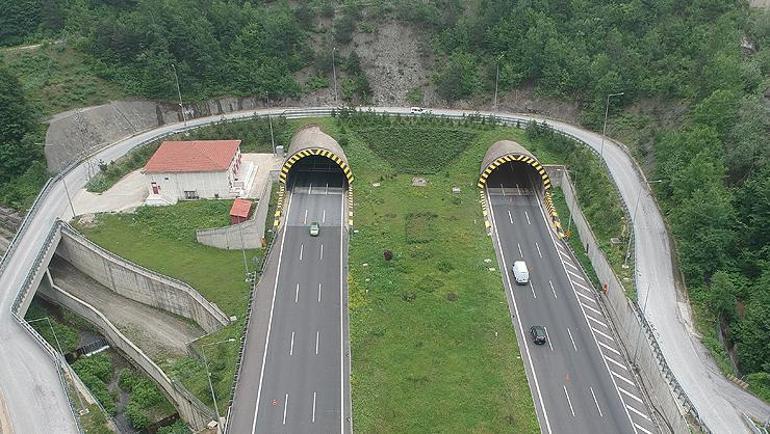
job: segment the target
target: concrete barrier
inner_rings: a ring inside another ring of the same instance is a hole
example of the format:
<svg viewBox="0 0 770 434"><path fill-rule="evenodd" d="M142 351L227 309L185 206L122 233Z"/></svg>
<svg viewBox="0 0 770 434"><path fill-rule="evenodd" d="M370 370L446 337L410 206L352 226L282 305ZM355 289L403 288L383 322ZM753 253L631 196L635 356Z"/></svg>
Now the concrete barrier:
<svg viewBox="0 0 770 434"><path fill-rule="evenodd" d="M267 213L269 205L272 182L266 182L251 219L241 223L218 228L202 229L196 231L196 238L199 243L217 248L230 250L245 249L256 249L262 247L262 241L264 237ZM273 179L271 172L271 180Z"/></svg>
<svg viewBox="0 0 770 434"><path fill-rule="evenodd" d="M107 288L125 297L187 318L195 322L209 334L230 323L228 316L188 284L152 271L130 262L98 246L85 238L66 223L61 223L61 240L55 253Z"/></svg>
<svg viewBox="0 0 770 434"><path fill-rule="evenodd" d="M161 388L173 404L184 421L196 431L204 429L209 422L216 419L214 412L201 402L181 384L170 379L163 370L114 326L99 310L82 300L54 285L50 278L42 282L38 290L41 296L52 302L62 306L88 321L117 349L129 359L135 366L153 379Z"/></svg>
<svg viewBox="0 0 770 434"><path fill-rule="evenodd" d="M617 333L649 397L649 404L660 422L661 428L672 433L690 433L690 427L684 413L692 410L692 406L668 367L651 330L638 306L626 297L624 288L601 250L590 226L579 207L573 185L566 170L561 170L559 185L562 190L576 230L594 269L602 285L606 285L606 291L602 291L600 297L616 328Z"/></svg>

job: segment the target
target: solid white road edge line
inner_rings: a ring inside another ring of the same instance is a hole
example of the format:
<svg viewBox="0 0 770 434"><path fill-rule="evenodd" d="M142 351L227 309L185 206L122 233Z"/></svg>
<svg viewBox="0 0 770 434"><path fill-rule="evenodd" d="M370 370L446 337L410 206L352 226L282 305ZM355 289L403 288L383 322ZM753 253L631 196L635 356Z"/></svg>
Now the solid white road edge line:
<svg viewBox="0 0 770 434"><path fill-rule="evenodd" d="M344 220L345 211L344 209L345 201L342 195L340 197L340 284L340 297L339 301L340 307L340 315L339 319L340 325L340 408L340 433L344 434L345 416L345 410L344 399L345 393L344 364L344 316L343 311L344 307L344 298L343 283L345 278L343 274L344 270L344 266L343 262L344 258L343 254L344 250L343 238L345 225Z"/></svg>
<svg viewBox="0 0 770 434"><path fill-rule="evenodd" d="M533 382L537 393L537 400L539 401L546 427L546 433L551 434L552 432L548 418L547 411L544 404L536 373L533 362L530 355L528 343L520 318L509 276L504 254L498 233L495 221L493 207L490 205L489 210L494 232L503 265L503 275L508 284L508 289L511 295L511 299L513 304L515 315L524 347L525 351L533 378ZM488 189L486 191L488 203L492 204ZM532 392L534 401L534 392L530 391Z"/></svg>
<svg viewBox="0 0 770 434"><path fill-rule="evenodd" d="M288 218L290 215L290 211L293 195L290 193L287 205L286 217L287 221L281 239L278 262L271 307L269 315L269 319L266 339L263 354L262 366L261 366L257 397L255 405L254 417L252 425L252 434L255 434L257 420L263 380L271 330L273 319L274 311L282 258L282 254L284 246L288 223Z"/></svg>

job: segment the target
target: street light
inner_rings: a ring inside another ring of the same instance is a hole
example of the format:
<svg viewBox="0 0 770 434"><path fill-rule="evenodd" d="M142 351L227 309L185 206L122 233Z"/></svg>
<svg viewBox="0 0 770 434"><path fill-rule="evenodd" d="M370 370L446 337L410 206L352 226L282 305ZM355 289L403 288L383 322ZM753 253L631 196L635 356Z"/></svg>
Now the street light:
<svg viewBox="0 0 770 434"><path fill-rule="evenodd" d="M495 90L494 91L493 110L496 111L497 109L498 83L499 77L499 71L500 61L502 60L503 56L504 55L500 55L497 59L496 66Z"/></svg>
<svg viewBox="0 0 770 434"><path fill-rule="evenodd" d="M633 230L633 225L635 225L636 215L639 207L640 199L642 194L643 186L640 186L638 193L637 199L634 210L631 220L632 226L632 232ZM627 247L623 265L621 267L625 269L629 267L627 263L630 256L631 241L633 237L633 233L629 233ZM654 180L652 181L646 181L645 185L664 182L664 180Z"/></svg>
<svg viewBox="0 0 770 434"><path fill-rule="evenodd" d="M334 97L335 105L337 105L338 101L337 81L336 76L335 55L336 47L333 47L332 54L332 60L334 88Z"/></svg>
<svg viewBox="0 0 770 434"><path fill-rule="evenodd" d="M187 122L182 101L181 93L177 71L175 67L175 64L172 63L171 65L174 72L175 77L176 81L176 85L178 93L180 110L183 118L184 126L187 126Z"/></svg>
<svg viewBox="0 0 770 434"><path fill-rule="evenodd" d="M611 97L620 96L624 95L624 92L618 92L620 93L607 94L605 115L602 134L601 141L600 153L600 157L603 158L603 150L607 124L608 119L609 105L610 99Z"/></svg>
<svg viewBox="0 0 770 434"><path fill-rule="evenodd" d="M205 353L204 348L215 345L218 345L224 343L228 343L235 342L236 339L232 338L223 341L206 344L201 346L201 354L204 361L204 365L207 373L207 377L214 406L215 412L217 419L217 426L218 432L222 432L219 426L221 422L221 417L219 411L216 397L215 393L211 379L211 374Z"/></svg>

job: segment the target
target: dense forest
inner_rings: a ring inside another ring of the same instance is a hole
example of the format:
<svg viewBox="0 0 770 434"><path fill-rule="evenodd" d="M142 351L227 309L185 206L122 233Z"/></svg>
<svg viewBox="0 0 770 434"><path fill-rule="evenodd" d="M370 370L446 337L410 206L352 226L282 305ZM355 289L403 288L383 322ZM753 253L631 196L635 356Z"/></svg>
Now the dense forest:
<svg viewBox="0 0 770 434"><path fill-rule="evenodd" d="M501 92L532 85L540 95L581 104L583 124L599 130L608 94L622 92L610 113L618 115L639 101L652 100L686 107L686 116L673 128L649 128L650 176L664 181L655 188L675 238L679 262L710 349L725 361L726 352L713 337L718 326L724 332L728 349L736 356L739 375L746 375L753 389L770 401L770 230L770 116L767 92L770 81L770 13L750 9L744 1L696 0L549 0L536 2L503 0L343 1L277 2L238 0L3 0L0 24L0 45L30 44L43 38L66 38L78 51L85 54L100 77L120 85L128 94L169 100L175 96L175 70L186 98L198 99L227 94L286 98L329 85L332 46L350 44L354 33L387 20L398 20L427 34L432 55L439 59L432 82L439 96L450 102L489 98L498 76ZM0 181L3 203L20 203L31 182L43 178L35 112L25 102L11 70L0 69ZM356 55L339 61L348 77L342 87L347 101L365 101L371 89ZM296 72L310 67L316 78L303 85L296 80ZM321 32L322 23L330 23L328 32Z"/></svg>

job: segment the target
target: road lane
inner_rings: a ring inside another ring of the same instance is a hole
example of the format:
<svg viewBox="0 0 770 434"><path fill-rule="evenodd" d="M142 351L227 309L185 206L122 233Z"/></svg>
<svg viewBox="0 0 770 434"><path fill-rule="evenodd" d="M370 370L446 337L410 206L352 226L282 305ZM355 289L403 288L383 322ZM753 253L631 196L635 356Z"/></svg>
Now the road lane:
<svg viewBox="0 0 770 434"><path fill-rule="evenodd" d="M655 432L654 425L641 418L637 421L631 417L608 371L598 344L593 338L589 325L578 304L581 297L573 292L571 280L581 281L582 273L575 269L576 277L567 273L537 198L520 188L515 191L498 188L488 188L488 196L495 234L499 240L498 253L507 268L507 274L513 261L522 258L527 262L530 273L531 285L508 287L519 314L524 334L520 340L527 346L538 381L542 400L536 399L536 404L546 408L538 411L544 432L598 433L602 432L633 433L638 431L634 424L638 422L647 430ZM528 328L533 325L546 326L550 345L538 346L531 342ZM646 415L647 409L642 405L640 412ZM611 330L604 330L605 335L610 336ZM511 224L510 219L521 224ZM564 296L557 297L557 292Z"/></svg>
<svg viewBox="0 0 770 434"><path fill-rule="evenodd" d="M343 188L313 188L313 182L295 184L291 192L284 225L282 261L278 270L273 312L260 383L253 386L258 388L258 396L251 429L253 433L290 433L341 432L346 428L343 413L345 384L341 349L343 342L341 306L343 278L342 271L344 232L345 228L343 223L345 198ZM327 224L323 225L317 238L310 236L306 222L321 221L325 216ZM326 289L321 299L319 295L321 289ZM301 248L303 255L297 254Z"/></svg>

